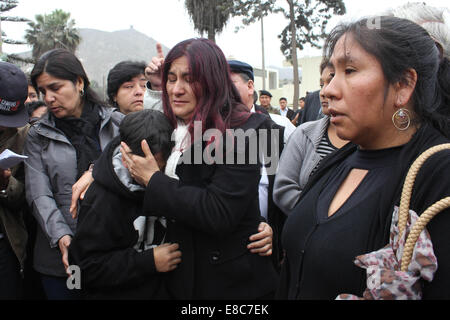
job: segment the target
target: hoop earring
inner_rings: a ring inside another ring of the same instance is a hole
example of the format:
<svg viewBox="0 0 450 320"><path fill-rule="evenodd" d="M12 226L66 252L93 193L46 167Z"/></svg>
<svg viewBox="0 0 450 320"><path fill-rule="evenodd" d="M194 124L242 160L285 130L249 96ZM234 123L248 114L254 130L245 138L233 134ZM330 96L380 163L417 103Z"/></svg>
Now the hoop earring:
<svg viewBox="0 0 450 320"><path fill-rule="evenodd" d="M85 95L84 89L81 89L80 93L80 97L84 97L84 93Z"/></svg>
<svg viewBox="0 0 450 320"><path fill-rule="evenodd" d="M399 131L403 131L407 130L410 126L411 122L410 112L407 109L401 108L395 112L392 118L392 121L394 125Z"/></svg>

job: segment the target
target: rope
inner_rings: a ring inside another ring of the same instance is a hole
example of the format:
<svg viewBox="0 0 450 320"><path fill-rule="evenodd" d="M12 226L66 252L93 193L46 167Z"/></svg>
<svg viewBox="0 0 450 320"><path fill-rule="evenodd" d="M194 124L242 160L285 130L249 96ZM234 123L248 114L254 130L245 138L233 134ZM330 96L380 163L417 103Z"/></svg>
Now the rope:
<svg viewBox="0 0 450 320"><path fill-rule="evenodd" d="M401 237L406 228L409 215L409 210L411 195L415 180L419 170L427 159L436 153L443 150L450 149L450 143L448 144L443 144L435 146L427 150L418 157L411 166L408 172L402 191L399 210L399 220L398 224L399 232L399 237ZM411 230L406 242L405 247L401 261L402 271L406 271L411 260L414 247L417 240L420 234L427 224L436 214L450 206L450 197L447 197L430 206L419 218L414 226Z"/></svg>
<svg viewBox="0 0 450 320"><path fill-rule="evenodd" d="M407 240L405 244L404 250L401 261L401 270L406 272L411 261L415 245L421 233L432 218L440 212L450 207L450 197L446 197L429 207L419 218L414 225L409 234Z"/></svg>

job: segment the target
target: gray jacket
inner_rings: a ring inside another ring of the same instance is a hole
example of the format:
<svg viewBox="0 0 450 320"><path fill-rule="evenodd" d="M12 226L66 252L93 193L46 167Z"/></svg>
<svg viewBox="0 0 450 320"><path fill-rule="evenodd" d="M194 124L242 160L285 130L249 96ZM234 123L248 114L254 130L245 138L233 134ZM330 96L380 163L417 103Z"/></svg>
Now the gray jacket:
<svg viewBox="0 0 450 320"><path fill-rule="evenodd" d="M275 179L273 194L273 200L282 211L287 214L293 209L300 197L302 191L309 179L312 172L321 160L321 158L317 151L318 146L329 125L329 116L319 120L305 123L298 127L290 137L288 142L281 156L277 173Z"/></svg>
<svg viewBox="0 0 450 320"><path fill-rule="evenodd" d="M47 115L31 127L25 144L24 153L28 158L25 162L25 177L26 198L39 225L34 254L34 266L37 271L48 275L59 276L65 276L64 270L58 245L59 239L65 235L74 235L77 221L73 219L69 211L72 194L72 185L76 182L77 166L76 151L64 134L56 127L52 117ZM99 136L102 151L118 133L118 127L123 115L108 108L101 107L100 115L102 120Z"/></svg>
<svg viewBox="0 0 450 320"><path fill-rule="evenodd" d="M144 109L150 109L159 111L163 112L162 97L162 92L160 91L155 91L148 88L147 87L144 97Z"/></svg>

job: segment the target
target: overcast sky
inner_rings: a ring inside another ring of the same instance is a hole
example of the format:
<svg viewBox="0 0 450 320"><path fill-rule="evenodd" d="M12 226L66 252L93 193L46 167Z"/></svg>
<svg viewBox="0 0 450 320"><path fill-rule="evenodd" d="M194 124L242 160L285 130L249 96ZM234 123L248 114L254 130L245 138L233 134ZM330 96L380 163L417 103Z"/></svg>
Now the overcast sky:
<svg viewBox="0 0 450 320"><path fill-rule="evenodd" d="M19 0L19 6L8 12L8 16L20 16L33 20L36 14L49 14L55 9L62 9L70 13L78 28L89 28L107 31L114 31L126 29L132 27L171 48L177 43L185 39L200 36L194 30L191 22L184 6L184 0ZM222 49L227 57L231 56L239 60L245 61L256 67L262 66L261 51L261 26L259 22L244 28L237 33L233 32L240 23L240 18L233 18L222 33L216 39L217 43ZM281 66L284 60L280 50L280 41L277 37L289 22L279 14L275 14L264 19L264 29L266 66ZM392 7L396 7L408 2L408 0L344 0L347 10L347 15L333 18L329 23L329 27L334 27L341 19L353 19L367 15L376 14ZM24 32L27 27L27 23L18 23L4 22L1 29L7 33L8 37L16 40L23 39ZM29 50L26 46L12 46L4 45L4 51L9 53ZM447 0L424 0L429 5L440 7L449 7ZM301 52L299 56L316 55L318 50L307 49ZM281 4L286 1L279 0Z"/></svg>

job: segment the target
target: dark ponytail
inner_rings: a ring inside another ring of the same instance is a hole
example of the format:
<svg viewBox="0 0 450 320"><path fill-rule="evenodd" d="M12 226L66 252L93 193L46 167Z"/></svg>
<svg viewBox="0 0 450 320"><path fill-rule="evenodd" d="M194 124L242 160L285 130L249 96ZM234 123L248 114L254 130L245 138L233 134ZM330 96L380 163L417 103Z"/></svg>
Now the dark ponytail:
<svg viewBox="0 0 450 320"><path fill-rule="evenodd" d="M442 124L440 124L444 129L447 133L447 137L450 137L450 63L449 59L444 57L441 62L438 73L438 84L439 90L441 94L441 101L440 105L438 109L438 114L442 115Z"/></svg>

